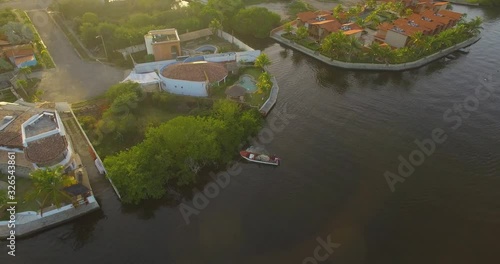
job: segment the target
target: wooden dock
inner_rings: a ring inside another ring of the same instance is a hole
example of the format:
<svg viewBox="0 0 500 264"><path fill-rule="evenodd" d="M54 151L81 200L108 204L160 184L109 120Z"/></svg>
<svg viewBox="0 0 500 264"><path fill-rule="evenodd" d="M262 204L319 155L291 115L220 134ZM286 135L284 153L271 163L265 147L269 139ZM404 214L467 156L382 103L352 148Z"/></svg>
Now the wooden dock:
<svg viewBox="0 0 500 264"><path fill-rule="evenodd" d="M259 110L263 116L267 116L267 115L271 110L276 103L279 91L279 87L277 81L275 77L272 78L273 85L271 89L270 95L269 97Z"/></svg>

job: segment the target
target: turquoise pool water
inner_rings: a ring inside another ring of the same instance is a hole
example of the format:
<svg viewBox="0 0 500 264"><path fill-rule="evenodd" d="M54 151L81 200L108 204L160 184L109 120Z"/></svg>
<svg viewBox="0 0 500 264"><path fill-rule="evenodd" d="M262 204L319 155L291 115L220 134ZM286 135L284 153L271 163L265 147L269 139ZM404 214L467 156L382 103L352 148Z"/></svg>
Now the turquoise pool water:
<svg viewBox="0 0 500 264"><path fill-rule="evenodd" d="M256 91L257 89L256 84L252 77L247 75L244 75L240 77L239 81L239 85L245 88L248 92L252 93Z"/></svg>

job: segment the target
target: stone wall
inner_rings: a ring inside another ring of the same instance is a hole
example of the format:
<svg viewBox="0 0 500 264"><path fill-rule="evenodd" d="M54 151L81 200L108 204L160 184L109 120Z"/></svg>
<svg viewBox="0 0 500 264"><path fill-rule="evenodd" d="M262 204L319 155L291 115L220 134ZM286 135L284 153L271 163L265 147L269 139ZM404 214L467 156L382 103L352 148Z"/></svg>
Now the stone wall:
<svg viewBox="0 0 500 264"><path fill-rule="evenodd" d="M16 237L22 237L63 223L88 213L101 208L93 196L89 196L89 204L77 206L76 208L72 205L68 205L46 212L44 212L42 217L36 212L20 212L16 214L16 218L15 227ZM8 237L11 229L9 229L7 221L0 221L0 239L4 239Z"/></svg>
<svg viewBox="0 0 500 264"><path fill-rule="evenodd" d="M219 37L220 37L231 43L232 43L237 46L241 49L247 51L251 51L255 50L240 40L230 34L220 30L218 32Z"/></svg>
<svg viewBox="0 0 500 264"><path fill-rule="evenodd" d="M302 52L323 62L332 66L346 69L363 70L397 71L402 71L421 67L431 62L444 57L462 48L470 46L479 40L481 36L474 37L463 42L450 47L416 61L399 64L385 64L363 63L354 63L332 60L329 58L292 41L284 38L280 36L281 31L279 31L270 36L275 40L285 45Z"/></svg>

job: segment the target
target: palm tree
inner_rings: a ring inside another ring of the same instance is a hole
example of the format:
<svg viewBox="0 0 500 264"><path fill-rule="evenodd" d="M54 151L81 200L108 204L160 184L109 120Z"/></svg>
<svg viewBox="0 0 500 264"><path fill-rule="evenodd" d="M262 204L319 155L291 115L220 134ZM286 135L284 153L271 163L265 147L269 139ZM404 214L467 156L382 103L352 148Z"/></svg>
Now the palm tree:
<svg viewBox="0 0 500 264"><path fill-rule="evenodd" d="M218 19L214 18L214 20L213 18L209 24L209 27L213 34L218 36L219 29L220 30L222 30L222 24Z"/></svg>
<svg viewBox="0 0 500 264"><path fill-rule="evenodd" d="M264 69L268 66L271 65L271 62L269 58L265 53L261 53L256 59L254 63L254 66L257 67Z"/></svg>
<svg viewBox="0 0 500 264"><path fill-rule="evenodd" d="M349 50L347 54L348 54L348 61L351 61L353 56L356 58L360 53L362 44L360 42L357 38L350 36L346 38L346 46L347 46Z"/></svg>
<svg viewBox="0 0 500 264"><path fill-rule="evenodd" d="M308 35L308 29L306 27L302 26L298 28L296 32L296 36L298 40L302 40L306 38Z"/></svg>
<svg viewBox="0 0 500 264"><path fill-rule="evenodd" d="M372 61L377 61L382 62L387 64L394 61L396 57L396 55L394 51L388 46L382 46L375 42L370 47L370 55L374 57L372 57Z"/></svg>
<svg viewBox="0 0 500 264"><path fill-rule="evenodd" d="M64 202L68 201L72 198L68 194L63 191L64 187L70 186L76 183L75 179L63 174L64 169L63 166L58 166L54 168L38 169L30 173L31 178L33 182L34 188L32 191L27 194L27 199L32 200L36 200L40 206L40 214L43 215L43 208L52 204L58 207Z"/></svg>
<svg viewBox="0 0 500 264"><path fill-rule="evenodd" d="M479 34L481 29L483 29L482 24L482 18L480 17L476 17L467 23L466 24L467 29L470 34L474 35L474 36Z"/></svg>
<svg viewBox="0 0 500 264"><path fill-rule="evenodd" d="M257 93L261 94L263 93L267 93L271 88L272 87L271 76L268 72L263 72L259 77L257 82L256 85L258 88L258 89Z"/></svg>

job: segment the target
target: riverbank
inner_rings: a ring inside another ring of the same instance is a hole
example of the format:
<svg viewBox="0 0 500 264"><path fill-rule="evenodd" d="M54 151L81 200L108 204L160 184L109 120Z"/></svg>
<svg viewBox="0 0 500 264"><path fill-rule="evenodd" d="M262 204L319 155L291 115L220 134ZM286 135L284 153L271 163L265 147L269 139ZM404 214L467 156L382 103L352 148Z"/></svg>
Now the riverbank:
<svg viewBox="0 0 500 264"><path fill-rule="evenodd" d="M470 46L478 41L482 37L478 36L474 37L433 54L422 58L416 61L399 64L384 64L362 63L352 63L333 60L326 56L295 43L296 42L281 37L281 34L285 32L279 28L275 31L271 31L271 38L284 45L299 51L332 66L345 69L358 70L367 70L390 71L403 71L418 68L444 57L462 48Z"/></svg>
<svg viewBox="0 0 500 264"><path fill-rule="evenodd" d="M449 1L450 3L459 5L470 6L478 6L481 4L477 3L473 3L462 0L456 0L452 1Z"/></svg>

